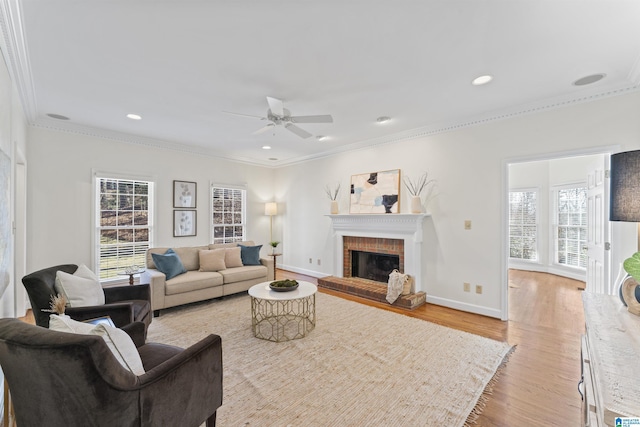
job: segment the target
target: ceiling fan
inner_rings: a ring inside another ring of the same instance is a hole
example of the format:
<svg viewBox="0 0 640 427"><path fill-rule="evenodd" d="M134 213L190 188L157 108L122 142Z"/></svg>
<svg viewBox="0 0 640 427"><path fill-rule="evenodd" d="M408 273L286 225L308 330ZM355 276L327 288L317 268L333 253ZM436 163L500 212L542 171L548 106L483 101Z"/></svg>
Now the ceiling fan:
<svg viewBox="0 0 640 427"><path fill-rule="evenodd" d="M283 101L279 99L266 96L269 107L267 111L266 117L257 116L224 111L226 113L241 116L256 118L270 121L270 123L252 133L259 134L273 128L278 125L282 125L286 129L300 137L305 139L313 135L295 124L296 123L332 123L334 118L330 115L292 116L289 110L284 108Z"/></svg>

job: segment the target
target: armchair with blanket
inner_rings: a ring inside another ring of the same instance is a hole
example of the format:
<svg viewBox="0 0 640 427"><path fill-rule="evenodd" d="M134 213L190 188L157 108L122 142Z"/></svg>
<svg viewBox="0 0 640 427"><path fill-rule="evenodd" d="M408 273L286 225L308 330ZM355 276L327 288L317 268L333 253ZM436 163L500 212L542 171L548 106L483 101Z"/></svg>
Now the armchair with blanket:
<svg viewBox="0 0 640 427"><path fill-rule="evenodd" d="M0 364L6 377L14 407L17 425L25 427L45 426L58 427L113 426L173 426L196 427L206 421L208 427L215 426L216 412L222 403L222 350L220 336L210 335L186 349L160 344L144 342L145 325L139 321L123 328L132 338L127 338L129 347L135 346L144 369L139 376L127 369L108 346L106 337L82 333L71 333L41 328L15 319L0 319ZM116 332L127 335L113 327L109 333Z"/></svg>

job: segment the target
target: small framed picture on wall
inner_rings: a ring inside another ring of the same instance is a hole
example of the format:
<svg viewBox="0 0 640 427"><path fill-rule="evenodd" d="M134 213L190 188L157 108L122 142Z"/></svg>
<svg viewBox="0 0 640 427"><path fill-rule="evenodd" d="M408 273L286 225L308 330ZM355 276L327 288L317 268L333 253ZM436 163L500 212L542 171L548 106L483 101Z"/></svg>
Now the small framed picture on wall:
<svg viewBox="0 0 640 427"><path fill-rule="evenodd" d="M197 203L196 197L197 183L195 182L182 181L174 180L174 186L173 193L174 203L173 208L197 208L196 201Z"/></svg>
<svg viewBox="0 0 640 427"><path fill-rule="evenodd" d="M174 237L196 236L197 214L196 210L174 210Z"/></svg>

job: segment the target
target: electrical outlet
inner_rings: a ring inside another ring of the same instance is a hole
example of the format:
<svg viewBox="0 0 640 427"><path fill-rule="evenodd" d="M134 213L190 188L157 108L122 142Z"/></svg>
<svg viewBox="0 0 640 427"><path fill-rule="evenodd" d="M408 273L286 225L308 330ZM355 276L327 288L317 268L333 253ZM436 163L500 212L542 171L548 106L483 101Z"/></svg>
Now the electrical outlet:
<svg viewBox="0 0 640 427"><path fill-rule="evenodd" d="M467 230L471 230L472 226L472 224L471 220L465 220L464 223L464 229Z"/></svg>
<svg viewBox="0 0 640 427"><path fill-rule="evenodd" d="M308 262L309 262L311 265L313 261L312 258L311 259L310 257Z"/></svg>
<svg viewBox="0 0 640 427"><path fill-rule="evenodd" d="M470 292L470 283L466 282L464 282L463 285L464 292Z"/></svg>
<svg viewBox="0 0 640 427"><path fill-rule="evenodd" d="M483 287L481 286L483 285L476 285L476 293L478 294L482 294Z"/></svg>
<svg viewBox="0 0 640 427"><path fill-rule="evenodd" d="M321 259L317 259L317 265L320 266L321 264Z"/></svg>

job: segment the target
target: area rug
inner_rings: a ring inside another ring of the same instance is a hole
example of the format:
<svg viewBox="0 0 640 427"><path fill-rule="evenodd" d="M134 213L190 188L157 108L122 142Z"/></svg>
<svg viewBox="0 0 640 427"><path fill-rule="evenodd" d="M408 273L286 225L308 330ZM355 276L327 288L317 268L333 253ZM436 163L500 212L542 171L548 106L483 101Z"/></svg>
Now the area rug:
<svg viewBox="0 0 640 427"><path fill-rule="evenodd" d="M483 404L483 394L512 349L507 344L318 292L316 302L317 325L307 337L287 342L276 343L254 338L251 329L250 297L246 294L163 311L150 325L147 340L187 347L210 333L222 336L224 383L223 405L217 412L217 427L258 426L306 427L313 426L464 426L473 422Z"/></svg>

